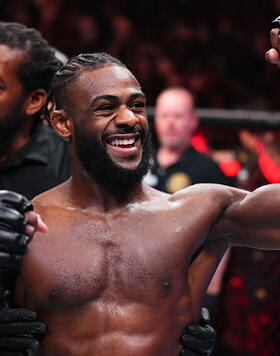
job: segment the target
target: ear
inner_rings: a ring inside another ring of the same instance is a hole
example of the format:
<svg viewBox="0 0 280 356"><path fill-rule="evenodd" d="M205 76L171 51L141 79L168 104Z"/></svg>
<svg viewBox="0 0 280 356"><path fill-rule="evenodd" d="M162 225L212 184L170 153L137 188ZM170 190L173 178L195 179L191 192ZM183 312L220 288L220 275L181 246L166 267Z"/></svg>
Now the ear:
<svg viewBox="0 0 280 356"><path fill-rule="evenodd" d="M25 102L25 114L29 116L31 116L37 113L42 107L43 106L46 99L47 95L46 91L43 89L38 89L34 91L27 97L27 98Z"/></svg>
<svg viewBox="0 0 280 356"><path fill-rule="evenodd" d="M63 110L54 110L51 114L50 122L53 127L58 134L63 137L66 138L70 137L72 133L72 127L73 127L72 123L72 119L70 115L66 112Z"/></svg>

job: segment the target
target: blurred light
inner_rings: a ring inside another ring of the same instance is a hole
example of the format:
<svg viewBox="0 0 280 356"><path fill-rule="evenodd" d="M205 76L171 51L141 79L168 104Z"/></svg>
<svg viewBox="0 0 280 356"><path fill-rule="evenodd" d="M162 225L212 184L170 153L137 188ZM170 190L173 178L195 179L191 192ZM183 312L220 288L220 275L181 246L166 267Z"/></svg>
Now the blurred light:
<svg viewBox="0 0 280 356"><path fill-rule="evenodd" d="M233 276L230 280L230 285L233 287L237 287L241 286L242 282L241 278L236 276L234 278Z"/></svg>

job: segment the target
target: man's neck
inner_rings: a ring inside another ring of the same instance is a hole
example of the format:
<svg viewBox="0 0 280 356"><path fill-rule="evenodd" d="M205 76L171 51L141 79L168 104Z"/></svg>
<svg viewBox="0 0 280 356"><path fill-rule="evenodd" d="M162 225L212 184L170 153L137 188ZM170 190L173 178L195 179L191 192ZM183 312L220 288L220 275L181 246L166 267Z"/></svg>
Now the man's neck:
<svg viewBox="0 0 280 356"><path fill-rule="evenodd" d="M102 213L108 213L111 211L122 209L127 206L136 202L138 202L144 199L145 195L142 182L137 183L130 186L126 185L118 185L109 187L95 183L83 170L77 171L73 166L73 174L69 184L69 196L75 205L77 205L84 209L90 209L92 208Z"/></svg>
<svg viewBox="0 0 280 356"><path fill-rule="evenodd" d="M34 121L32 120L27 120L25 126L20 128L17 132L11 135L5 139L2 139L0 143L0 162L3 162L10 157L11 157L23 148L29 140L31 136L34 125Z"/></svg>
<svg viewBox="0 0 280 356"><path fill-rule="evenodd" d="M165 168L170 166L178 161L185 151L189 146L179 147L181 148L175 148L173 149L168 147L162 146L161 145L157 152L157 161L160 166Z"/></svg>

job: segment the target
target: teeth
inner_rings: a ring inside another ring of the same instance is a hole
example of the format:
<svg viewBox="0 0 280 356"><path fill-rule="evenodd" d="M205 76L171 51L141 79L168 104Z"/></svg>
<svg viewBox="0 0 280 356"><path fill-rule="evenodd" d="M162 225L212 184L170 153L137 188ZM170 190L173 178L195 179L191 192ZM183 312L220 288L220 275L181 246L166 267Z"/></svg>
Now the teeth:
<svg viewBox="0 0 280 356"><path fill-rule="evenodd" d="M114 146L127 145L131 145L135 143L135 138L131 138L127 139L118 139L111 141L111 143L110 144Z"/></svg>

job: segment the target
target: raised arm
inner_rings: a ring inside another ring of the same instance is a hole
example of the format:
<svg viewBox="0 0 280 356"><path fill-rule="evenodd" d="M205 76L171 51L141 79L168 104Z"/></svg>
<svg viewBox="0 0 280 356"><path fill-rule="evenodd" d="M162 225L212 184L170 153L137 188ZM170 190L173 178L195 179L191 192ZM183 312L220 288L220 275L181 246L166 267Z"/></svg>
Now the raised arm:
<svg viewBox="0 0 280 356"><path fill-rule="evenodd" d="M244 246L262 249L280 249L280 184L269 184L249 193L235 189L230 190L231 195L230 202L218 221L215 225L212 231L214 235L222 237L228 240L229 246Z"/></svg>

